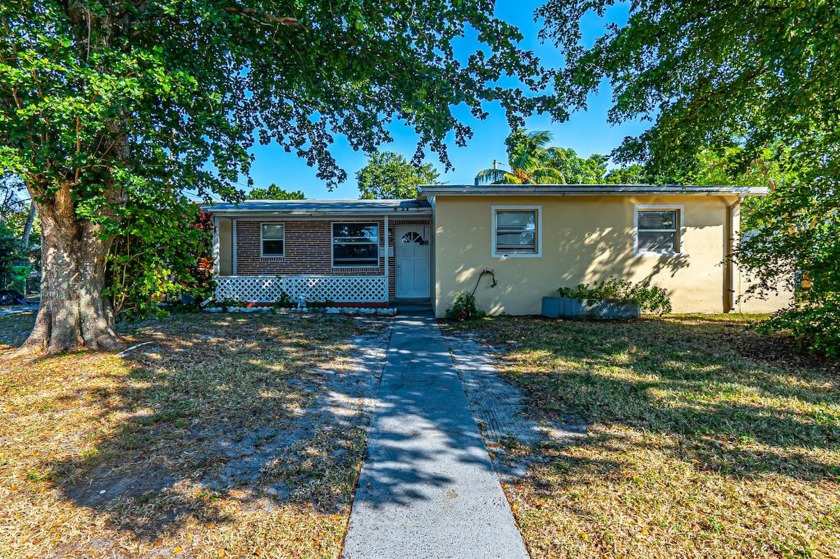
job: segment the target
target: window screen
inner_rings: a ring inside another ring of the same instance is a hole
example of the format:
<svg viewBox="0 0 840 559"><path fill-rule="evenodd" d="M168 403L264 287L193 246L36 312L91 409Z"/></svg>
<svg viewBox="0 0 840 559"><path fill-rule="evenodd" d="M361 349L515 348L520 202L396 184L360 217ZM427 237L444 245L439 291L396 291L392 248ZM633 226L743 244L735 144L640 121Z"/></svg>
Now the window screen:
<svg viewBox="0 0 840 559"><path fill-rule="evenodd" d="M674 254L679 252L679 210L639 210L637 217L637 237L638 251L643 252L663 254Z"/></svg>

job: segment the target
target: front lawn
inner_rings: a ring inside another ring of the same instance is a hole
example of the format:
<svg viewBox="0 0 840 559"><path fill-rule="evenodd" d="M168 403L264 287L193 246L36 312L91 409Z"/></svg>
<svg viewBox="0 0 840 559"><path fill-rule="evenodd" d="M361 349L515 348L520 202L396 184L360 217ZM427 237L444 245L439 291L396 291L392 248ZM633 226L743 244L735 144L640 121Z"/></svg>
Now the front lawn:
<svg viewBox="0 0 840 559"><path fill-rule="evenodd" d="M337 557L341 550L353 487L364 451L366 399L373 397L387 341L387 321L344 317L251 315L183 315L130 327L125 333L129 344L145 344L124 355L79 353L30 361L9 360L8 349L22 342L33 316L0 317L0 351L6 350L0 373L0 557Z"/></svg>
<svg viewBox="0 0 840 559"><path fill-rule="evenodd" d="M529 448L513 445L506 456L534 459L528 477L505 488L533 558L588 557L840 557L840 366L792 355L783 339L757 335L747 330L745 317L721 317L677 317L626 322L586 322L515 318L486 319L456 329L463 332L475 327L477 336L504 350L501 367L505 376L524 389L532 414L559 422L579 417L589 424L587 435L567 445L550 448Z"/></svg>

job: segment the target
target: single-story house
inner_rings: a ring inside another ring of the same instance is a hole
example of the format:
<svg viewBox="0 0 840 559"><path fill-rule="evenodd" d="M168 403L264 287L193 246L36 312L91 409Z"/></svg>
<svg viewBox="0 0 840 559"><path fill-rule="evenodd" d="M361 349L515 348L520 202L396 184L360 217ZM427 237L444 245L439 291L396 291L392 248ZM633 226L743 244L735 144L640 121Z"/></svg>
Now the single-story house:
<svg viewBox="0 0 840 559"><path fill-rule="evenodd" d="M417 200L341 200L247 201L236 204L218 203L205 208L213 214L217 299L257 303L277 302L283 289L295 300L366 306L387 306L403 300L428 300L437 315L441 317L458 292L475 290L480 306L490 314L539 314L542 298L560 288L617 276L635 282L645 280L668 291L675 313L768 312L781 308L791 300L788 291L764 300L745 296L750 280L728 258L740 233L740 204L745 197L766 195L764 188L601 185L434 185L421 187Z"/></svg>

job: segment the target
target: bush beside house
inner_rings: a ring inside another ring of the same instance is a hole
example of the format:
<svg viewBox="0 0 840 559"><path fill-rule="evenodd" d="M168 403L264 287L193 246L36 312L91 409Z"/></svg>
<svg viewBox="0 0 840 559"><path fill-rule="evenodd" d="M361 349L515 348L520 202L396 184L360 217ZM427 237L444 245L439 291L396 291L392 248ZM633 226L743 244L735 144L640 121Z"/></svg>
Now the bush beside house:
<svg viewBox="0 0 840 559"><path fill-rule="evenodd" d="M671 312L672 306L666 290L659 287L652 287L646 282L634 283L615 277L589 284L583 283L575 287L562 287L557 290L558 296L543 298L543 314L547 316L572 318L579 317L610 318L637 318L641 313L661 315Z"/></svg>

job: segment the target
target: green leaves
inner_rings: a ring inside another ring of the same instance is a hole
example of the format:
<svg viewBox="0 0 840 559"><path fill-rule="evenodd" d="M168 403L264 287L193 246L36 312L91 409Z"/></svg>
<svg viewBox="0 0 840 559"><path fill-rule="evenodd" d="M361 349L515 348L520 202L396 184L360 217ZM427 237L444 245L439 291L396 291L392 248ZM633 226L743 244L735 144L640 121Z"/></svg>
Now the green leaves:
<svg viewBox="0 0 840 559"><path fill-rule="evenodd" d="M590 47L581 46L581 19L590 12L602 13L614 3L608 0L549 0L537 13L547 19L543 37L555 41L567 57L567 69L557 78L558 96L564 106L585 107L587 94L596 90L604 77L609 80L615 91L615 102L609 116L614 123L641 117L653 120L652 128L637 138L628 139L616 153L622 161L645 161L654 175L691 161L700 148L738 142L754 154L779 139L788 145L808 136L815 130L832 130L825 119L836 119L840 105L840 58L834 45L840 29L840 16L829 2L790 1L775 3L757 3L751 0L740 0L723 5L712 2L645 0L631 4L628 25L612 27Z"/></svg>
<svg viewBox="0 0 840 559"><path fill-rule="evenodd" d="M543 37L554 41L568 58L565 70L557 77L558 99L563 106L585 107L586 97L606 78L614 87L614 104L609 114L612 122L649 118L654 124L638 137L626 139L614 154L620 162L643 162L646 175L664 183L766 185L772 189L766 200L746 201L742 229L745 234L735 257L756 281L753 297L785 287L799 287L798 304L768 323L771 328L789 330L801 338L802 346L838 355L840 340L836 335L836 293L840 292L840 95L840 15L833 1L790 0L775 2L737 0L732 2L639 0L630 4L628 25L612 27L590 47L581 44L581 20L592 11L601 14L615 3L610 0L549 0L537 13L547 21Z"/></svg>
<svg viewBox="0 0 840 559"><path fill-rule="evenodd" d="M179 196L144 194L129 195L129 201L121 215L120 228L113 232L115 243L107 262L108 285L104 293L113 302L115 311L125 317L137 318L164 313L158 305L163 302L180 302L180 297L186 295L200 301L212 295L212 258L210 252L212 233L209 217L194 204Z"/></svg>
<svg viewBox="0 0 840 559"><path fill-rule="evenodd" d="M476 298L474 294L469 292L464 291L457 294L450 306L446 309L445 314L446 318L456 321L472 320L484 317L485 315L484 311L478 306Z"/></svg>
<svg viewBox="0 0 840 559"><path fill-rule="evenodd" d="M670 313L672 309L671 301L666 290L660 287L651 287L649 282L630 283L630 281L615 277L610 278L589 284L582 283L573 288L569 287L560 287L556 292L562 297L584 300L590 299L611 301L624 304L629 303L637 305L642 313L661 315Z"/></svg>
<svg viewBox="0 0 840 559"><path fill-rule="evenodd" d="M576 152L570 148L562 148L549 145L553 135L548 131L526 131L519 129L513 131L505 141L507 147L509 172L495 167L482 170L475 176L479 184L598 184L606 181L608 156L594 154L585 159L578 156Z"/></svg>
<svg viewBox="0 0 840 559"><path fill-rule="evenodd" d="M369 153L367 164L356 174L356 178L362 199L412 199L417 197L419 185L432 184L438 182L439 174L431 164L419 164L415 162L410 162L400 154L386 151Z"/></svg>
<svg viewBox="0 0 840 559"><path fill-rule="evenodd" d="M519 48L519 31L493 16L493 3L486 0L435 0L423 3L407 2L236 0L162 0L140 3L82 0L60 3L43 0L6 0L0 4L0 167L19 176L42 209L54 209L57 192L68 193L78 222L93 222L108 242L117 240L109 262L109 294L120 308L144 308L170 293L196 262L186 195L240 199L240 183L249 183L252 143L276 143L317 169L317 176L331 187L347 178L329 153L336 136L343 136L354 149L372 153L391 138L387 127L397 118L416 131L419 138L417 153L436 152L446 168L450 166L444 141L451 131L460 146L472 135L470 129L455 118L452 107L464 103L476 118L485 118L484 104L498 101L507 109L510 122L518 122L545 100L543 76L534 54ZM483 56L456 57L452 42L473 29L481 39ZM529 94L490 85L504 76L523 83ZM438 175L425 165L417 171L424 180Z"/></svg>
<svg viewBox="0 0 840 559"><path fill-rule="evenodd" d="M265 189L253 189L246 194L245 198L249 200L302 200L306 198L302 191L288 191L272 183Z"/></svg>
<svg viewBox="0 0 840 559"><path fill-rule="evenodd" d="M533 54L517 48L521 33L492 16L492 2L470 1L374 5L363 2L299 4L218 0L197 3L157 2L137 7L91 1L61 6L46 2L9 1L0 10L3 33L0 46L0 139L16 151L5 154L3 164L23 165L32 175L50 171L40 184L47 194L70 175L81 183L114 181L107 170L116 154L109 147L115 131L129 144L130 161L117 163L160 185L177 176L177 183L200 192L231 196L251 164L247 153L255 131L261 142L275 141L319 168L319 174L329 185L346 178L328 152L336 134L344 135L354 148L372 152L389 137L386 126L396 117L418 130L421 148L438 152L448 166L443 140L453 130L458 144L469 138L470 130L457 122L450 108L464 102L481 117L483 102L501 100L514 121L531 112L540 98L487 85L505 75L519 79L539 95L541 82L533 79L542 73ZM469 57L467 65L455 58L451 42L472 27L483 37L485 57Z"/></svg>

